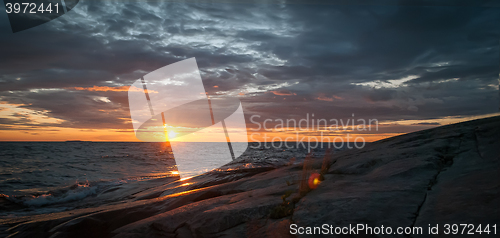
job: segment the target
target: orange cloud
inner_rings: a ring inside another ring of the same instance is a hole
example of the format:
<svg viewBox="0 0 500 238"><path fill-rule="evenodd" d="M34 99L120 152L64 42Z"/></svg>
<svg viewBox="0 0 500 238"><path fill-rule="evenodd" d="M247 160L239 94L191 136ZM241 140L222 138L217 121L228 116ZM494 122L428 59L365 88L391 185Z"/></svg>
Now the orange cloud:
<svg viewBox="0 0 500 238"><path fill-rule="evenodd" d="M334 99L341 100L344 98L334 95L331 96L333 97L327 97L323 94L319 94L321 95L315 99L325 101L330 101L330 102L334 100Z"/></svg>
<svg viewBox="0 0 500 238"><path fill-rule="evenodd" d="M95 86L91 87L76 87L64 88L66 89L82 91L87 91L106 92L121 92L134 91L138 91L143 92L144 90L145 89L134 87L129 90L130 86L109 87L107 87L109 86ZM158 93L157 91L151 90L146 91L149 93Z"/></svg>
<svg viewBox="0 0 500 238"><path fill-rule="evenodd" d="M281 90L279 91L271 91L272 93L276 95L283 96L296 95L296 93L293 93L287 90Z"/></svg>
<svg viewBox="0 0 500 238"><path fill-rule="evenodd" d="M67 88L65 89L70 89L82 91L102 91L100 92L107 91L111 91L118 92L127 91L129 90L129 86L112 87L104 86L95 86L91 87L75 87Z"/></svg>
<svg viewBox="0 0 500 238"><path fill-rule="evenodd" d="M91 87L76 87L64 88L66 89L82 91L87 91L106 92L125 92L129 91L130 86L109 87L107 87L109 86L95 86ZM134 87L130 90L133 91L145 91L141 88ZM148 93L159 93L156 91L152 90L148 90Z"/></svg>

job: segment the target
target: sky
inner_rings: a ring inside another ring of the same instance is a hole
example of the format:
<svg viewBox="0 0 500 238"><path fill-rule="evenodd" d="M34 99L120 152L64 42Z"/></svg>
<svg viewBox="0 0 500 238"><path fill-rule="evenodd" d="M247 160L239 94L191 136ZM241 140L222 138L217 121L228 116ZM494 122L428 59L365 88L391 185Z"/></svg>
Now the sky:
<svg viewBox="0 0 500 238"><path fill-rule="evenodd" d="M298 121L308 116L328 120L376 119L380 123L377 131L350 131L372 141L396 135L486 116L499 114L500 8L471 6L364 5L334 4L275 1L268 3L217 1L206 3L175 1L81 1L71 11L55 20L21 32L12 33L5 9L0 6L0 141L54 141L77 140L106 141L137 141L131 122L127 92L133 82L152 71L195 56L206 92L215 97L236 97L241 101L245 115L248 133L259 131L257 125L268 119L267 125L274 128L282 120L293 119ZM267 132L274 136L286 136L294 131L275 130ZM326 132L331 136L345 136L348 130ZM304 135L318 135L317 131L300 132ZM262 140L260 135L252 140Z"/></svg>

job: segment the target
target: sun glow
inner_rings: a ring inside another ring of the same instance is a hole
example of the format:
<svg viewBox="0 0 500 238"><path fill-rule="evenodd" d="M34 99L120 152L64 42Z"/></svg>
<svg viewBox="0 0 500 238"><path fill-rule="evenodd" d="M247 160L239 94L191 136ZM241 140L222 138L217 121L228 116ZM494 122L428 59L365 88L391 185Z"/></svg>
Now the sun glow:
<svg viewBox="0 0 500 238"><path fill-rule="evenodd" d="M168 135L169 140L175 138L175 136L178 134L174 131L170 131L169 130Z"/></svg>

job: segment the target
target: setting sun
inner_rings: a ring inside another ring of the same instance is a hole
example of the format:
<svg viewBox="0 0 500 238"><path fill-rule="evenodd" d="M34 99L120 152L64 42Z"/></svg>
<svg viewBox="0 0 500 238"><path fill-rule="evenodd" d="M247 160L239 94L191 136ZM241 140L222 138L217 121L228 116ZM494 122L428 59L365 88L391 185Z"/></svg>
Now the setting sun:
<svg viewBox="0 0 500 238"><path fill-rule="evenodd" d="M178 134L174 131L170 131L169 133L168 131L168 136L169 140L175 138L175 136Z"/></svg>

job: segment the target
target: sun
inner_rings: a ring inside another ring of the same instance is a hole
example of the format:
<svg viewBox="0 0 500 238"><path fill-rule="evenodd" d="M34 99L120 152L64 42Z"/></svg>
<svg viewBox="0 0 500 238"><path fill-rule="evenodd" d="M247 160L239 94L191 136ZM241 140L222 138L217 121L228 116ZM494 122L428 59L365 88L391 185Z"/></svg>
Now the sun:
<svg viewBox="0 0 500 238"><path fill-rule="evenodd" d="M170 131L169 133L168 131L168 135L169 139L171 139L176 138L174 137L178 134L174 131Z"/></svg>

